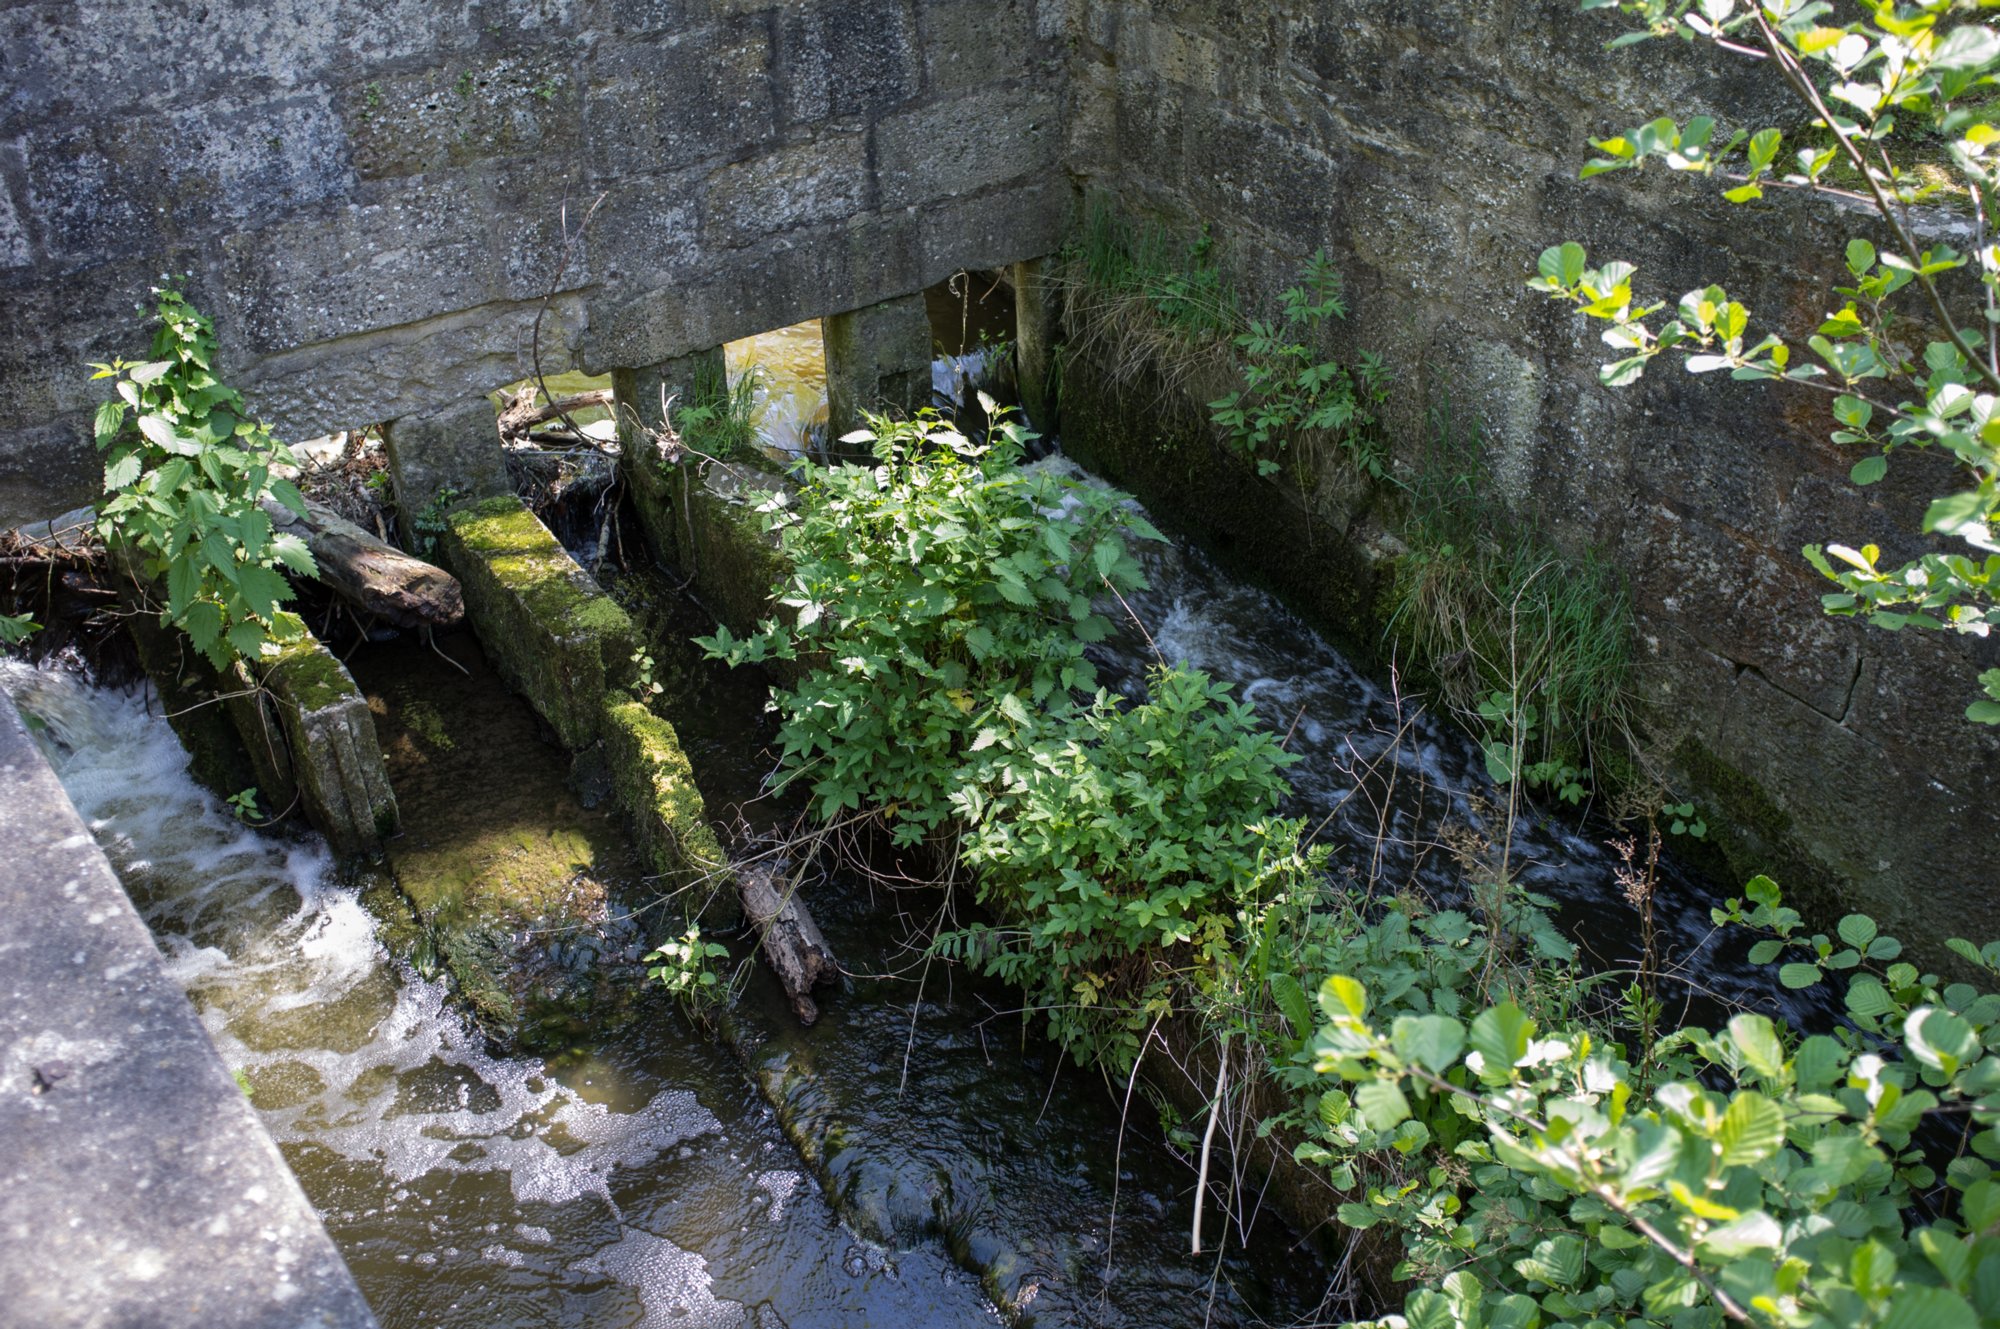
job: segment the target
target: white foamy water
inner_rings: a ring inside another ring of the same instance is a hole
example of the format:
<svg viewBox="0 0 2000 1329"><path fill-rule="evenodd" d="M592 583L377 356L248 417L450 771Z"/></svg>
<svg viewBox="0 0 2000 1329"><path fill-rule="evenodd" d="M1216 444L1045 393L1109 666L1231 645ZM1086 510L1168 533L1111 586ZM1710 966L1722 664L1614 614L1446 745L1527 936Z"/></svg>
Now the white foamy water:
<svg viewBox="0 0 2000 1329"><path fill-rule="evenodd" d="M356 892L339 884L323 842L269 837L240 823L187 775L187 754L145 693L99 690L74 677L0 659L0 684L31 720L70 797L117 868L165 953L169 971L192 996L224 1060L253 1084L265 1124L295 1162L306 1148L323 1170L328 1155L346 1165L343 1200L374 1217L457 1188L454 1176L502 1181L514 1204L600 1234L596 1248L556 1278L610 1279L634 1289L650 1324L692 1313L700 1325L738 1323L742 1308L715 1299L704 1259L658 1236L626 1225L610 1190L614 1171L646 1166L688 1140L720 1131L720 1122L686 1090L661 1090L633 1111L617 1111L565 1087L538 1058L495 1058L446 1004L444 989L391 963ZM477 1258L510 1269L550 1236L546 1227L517 1224L512 1243L490 1241ZM465 1257L433 1218L414 1229L439 1234L437 1249L409 1241L390 1258L423 1266Z"/></svg>

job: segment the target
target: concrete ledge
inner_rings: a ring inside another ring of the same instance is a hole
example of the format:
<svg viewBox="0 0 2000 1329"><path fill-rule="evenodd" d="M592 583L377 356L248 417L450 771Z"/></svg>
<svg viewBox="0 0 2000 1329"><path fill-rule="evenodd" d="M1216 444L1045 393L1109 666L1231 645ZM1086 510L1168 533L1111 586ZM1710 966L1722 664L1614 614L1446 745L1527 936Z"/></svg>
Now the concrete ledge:
<svg viewBox="0 0 2000 1329"><path fill-rule="evenodd" d="M376 1323L336 1248L183 994L166 975L150 934L4 694L0 697L0 932L0 1320L45 1329L182 1329L371 1329Z"/></svg>
<svg viewBox="0 0 2000 1329"><path fill-rule="evenodd" d="M448 567L461 581L468 616L502 678L548 721L566 747L580 751L597 739L606 691L631 677L635 635L629 616L600 592L595 582L516 496L495 497L450 514L440 546Z"/></svg>
<svg viewBox="0 0 2000 1329"><path fill-rule="evenodd" d="M651 870L672 887L709 882L711 895L728 891L728 861L706 819L704 802L696 787L692 769L672 725L637 702L607 702L604 724L604 745L619 803L632 819L639 845Z"/></svg>
<svg viewBox="0 0 2000 1329"><path fill-rule="evenodd" d="M756 622L774 612L769 589L787 578L788 566L774 534L766 533L753 496L796 488L787 478L743 462L701 463L687 460L665 472L656 464L629 452L620 465L655 557L686 575L699 601L733 632L743 636L755 630Z"/></svg>

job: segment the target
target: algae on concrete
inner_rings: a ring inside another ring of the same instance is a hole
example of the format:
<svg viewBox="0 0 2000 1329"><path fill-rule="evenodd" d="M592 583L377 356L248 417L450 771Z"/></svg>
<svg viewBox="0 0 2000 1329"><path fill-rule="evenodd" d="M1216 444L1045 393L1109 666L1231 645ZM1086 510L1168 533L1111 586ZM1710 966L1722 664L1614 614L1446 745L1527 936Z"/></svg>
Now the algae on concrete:
<svg viewBox="0 0 2000 1329"><path fill-rule="evenodd" d="M467 611L502 678L548 721L564 744L574 750L586 747L597 738L607 690L621 686L631 677L635 635L628 615L605 595L546 527L514 496L500 496L452 513L440 543L444 559L463 586Z"/></svg>
<svg viewBox="0 0 2000 1329"><path fill-rule="evenodd" d="M397 831L398 812L368 705L346 668L315 638L308 635L260 664L263 679L284 730L301 799L308 816L338 855L367 853Z"/></svg>
<svg viewBox="0 0 2000 1329"><path fill-rule="evenodd" d="M608 701L603 730L605 751L618 801L632 819L642 852L651 870L677 887L708 883L712 892L727 888L727 859L706 819L704 801L694 782L693 771L672 725L636 701Z"/></svg>
<svg viewBox="0 0 2000 1329"><path fill-rule="evenodd" d="M775 534L766 531L757 507L762 495L794 489L787 479L747 462L696 462L689 459L667 470L628 453L622 468L655 558L686 576L696 596L730 631L746 636L771 610L770 588L786 580L787 564Z"/></svg>

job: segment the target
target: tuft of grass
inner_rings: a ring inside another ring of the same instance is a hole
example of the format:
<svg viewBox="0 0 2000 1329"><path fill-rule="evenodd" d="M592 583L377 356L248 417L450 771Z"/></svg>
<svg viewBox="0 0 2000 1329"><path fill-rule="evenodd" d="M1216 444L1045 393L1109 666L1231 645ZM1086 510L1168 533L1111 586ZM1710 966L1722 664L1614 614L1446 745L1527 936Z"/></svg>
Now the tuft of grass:
<svg viewBox="0 0 2000 1329"><path fill-rule="evenodd" d="M731 383L725 369L704 364L691 386L688 401L675 411L673 423L683 445L692 452L722 459L756 454L761 438L758 421L764 384L764 370L751 365Z"/></svg>
<svg viewBox="0 0 2000 1329"><path fill-rule="evenodd" d="M1398 560L1391 589L1387 634L1469 729L1486 737L1490 762L1576 801L1590 784L1597 756L1625 752L1632 746L1628 686L1631 668L1632 610L1629 595L1613 568L1593 554L1572 555L1559 550L1529 523L1511 520L1495 501L1481 462L1479 429L1455 427L1448 405L1434 414L1427 446L1408 488L1409 503L1401 534L1410 551ZM1493 755L1496 741L1508 755Z"/></svg>
<svg viewBox="0 0 2000 1329"><path fill-rule="evenodd" d="M1206 420L1198 405L1234 389L1241 379L1233 342L1248 326L1235 291L1224 274L1213 239L1205 228L1191 241L1179 240L1160 224L1136 226L1126 221L1109 198L1097 194L1090 199L1078 235L1066 251L1058 282L1063 287L1065 327L1071 354L1091 356L1119 386L1130 386L1153 375L1161 408Z"/></svg>

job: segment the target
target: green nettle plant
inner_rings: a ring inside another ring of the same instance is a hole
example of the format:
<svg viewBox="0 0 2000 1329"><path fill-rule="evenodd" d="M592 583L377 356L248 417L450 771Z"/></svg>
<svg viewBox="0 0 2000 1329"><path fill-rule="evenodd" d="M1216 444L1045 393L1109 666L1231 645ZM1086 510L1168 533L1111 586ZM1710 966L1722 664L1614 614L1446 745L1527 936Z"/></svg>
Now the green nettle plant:
<svg viewBox="0 0 2000 1329"><path fill-rule="evenodd" d="M272 476L273 465L297 463L288 448L248 415L241 395L216 379L214 323L191 307L171 282L153 290L160 326L149 362L96 364L94 377L115 379L116 396L97 408L94 436L106 458L97 529L111 549L129 551L143 576L164 582L167 594L161 623L180 628L218 669L240 658L254 659L304 634L303 620L282 607L293 595L280 567L305 576L317 575L312 556L297 536L276 534L260 503L270 497L303 517L303 501L293 483Z"/></svg>
<svg viewBox="0 0 2000 1329"><path fill-rule="evenodd" d="M11 646L20 643L35 631L39 630L40 625L25 615L10 615L0 614L0 646Z"/></svg>
<svg viewBox="0 0 2000 1329"><path fill-rule="evenodd" d="M976 871L979 899L1006 923L996 929L977 925L939 939L940 950L1026 989L1030 1005L1046 1011L1052 1034L1082 1062L1106 1062L1122 1074L1138 1054L1146 1025L1173 1003L1173 985L1189 966L1197 938L1213 943L1228 933L1234 911L1263 897L1286 875L1305 872L1299 824L1272 815L1290 788L1281 771L1293 761L1247 707L1197 669L1160 667L1150 673L1147 699L1129 707L1102 691L1087 710L1021 749L997 790L968 785L952 797L965 827L960 859Z"/></svg>
<svg viewBox="0 0 2000 1329"><path fill-rule="evenodd" d="M1084 646L1108 636L1112 625L1092 604L1102 588L1128 592L1144 582L1126 537L1163 538L1117 494L1019 465L1029 433L986 399L995 423L984 443L975 444L929 410L906 422L877 417L842 442L870 444L875 465L800 466L797 498L774 494L762 507L792 566L777 598L792 614L738 640L724 627L698 644L731 664L777 659L804 661L811 669L795 687L775 693L785 778L807 780L817 814L826 819L866 808L883 815L899 845L917 844L952 817L954 792L994 784L1002 767L1018 759L1043 722L1070 711L1097 686Z"/></svg>
<svg viewBox="0 0 2000 1329"><path fill-rule="evenodd" d="M1720 1032L1686 1027L1642 1048L1637 1059L1577 1019L1545 1024L1512 999L1473 1013L1386 999L1382 975L1361 969L1327 978L1317 997L1323 1022L1309 1049L1322 1118L1354 1125L1359 1140L1428 1151L1428 1163L1341 1209L1350 1226L1393 1225L1403 1240L1401 1275L1419 1284L1391 1324L1447 1329L1725 1325L1966 1329L2000 1324L2000 1186L1992 1177L2000 1133L2000 996L1917 971L1864 915L1848 915L1835 942L1804 938L1775 885L1760 877L1715 917L1768 931L1773 955L1802 949L1816 972L1847 970L1847 1025L1807 1037L1758 1013L1737 1013ZM1988 975L2000 973L2000 944L1952 948Z"/></svg>
<svg viewBox="0 0 2000 1329"><path fill-rule="evenodd" d="M1371 433L1375 409L1387 398L1388 376L1378 356L1365 352L1353 369L1319 355L1311 344L1329 317L1346 317L1341 274L1320 250L1307 261L1298 284L1282 292L1280 320L1253 320L1234 340L1243 357L1244 388L1209 403L1212 421L1226 430L1237 446L1256 459L1260 475L1276 474L1282 464L1270 454L1291 451L1296 458L1310 438L1332 438L1357 467L1376 480L1387 479L1385 451Z"/></svg>
<svg viewBox="0 0 2000 1329"><path fill-rule="evenodd" d="M1821 0L1586 0L1584 9L1615 7L1642 22L1613 46L1670 35L1708 44L1728 58L1756 59L1791 93L1811 122L1803 141L1790 148L1776 126L1723 132L1709 116L1657 120L1593 144L1603 154L1582 169L1585 177L1655 162L1727 181L1726 200L1746 204L1774 186L1864 195L1883 221L1891 248L1852 238L1843 255L1850 283L1834 288L1837 306L1811 331L1753 333L1749 311L1717 284L1689 291L1672 307L1638 302L1630 263L1591 264L1582 246L1571 241L1544 251L1532 287L1609 324L1602 338L1619 353L1600 373L1607 385L1630 384L1656 358L1671 351L1694 374L1728 371L1737 380L1790 382L1827 395L1834 421L1833 442L1860 452L1851 479L1862 486L1882 480L1892 454L1904 446L1942 451L1957 461L1962 488L1930 503L1921 527L1950 545L1888 567L1875 543L1807 545L1803 555L1840 589L1823 597L1825 609L1893 630L1918 627L1987 636L2000 620L2000 549L1994 525L2000 502L2000 190L2000 135L1989 90L2000 73L2000 34L1957 17L1996 7L1996 0L1929 0L1858 4L1863 17L1847 21ZM1952 229L1918 237L1908 210L1923 202L1957 211ZM1987 697L1967 708L1971 720L2000 725L2000 668L1979 675ZM1943 146L1947 166L1914 164L1911 143L1925 135Z"/></svg>

